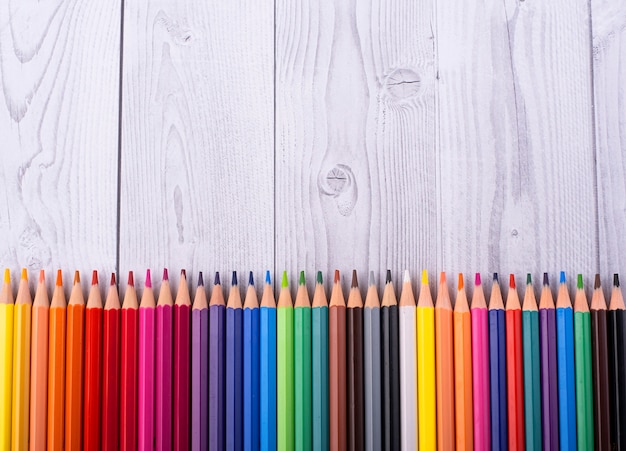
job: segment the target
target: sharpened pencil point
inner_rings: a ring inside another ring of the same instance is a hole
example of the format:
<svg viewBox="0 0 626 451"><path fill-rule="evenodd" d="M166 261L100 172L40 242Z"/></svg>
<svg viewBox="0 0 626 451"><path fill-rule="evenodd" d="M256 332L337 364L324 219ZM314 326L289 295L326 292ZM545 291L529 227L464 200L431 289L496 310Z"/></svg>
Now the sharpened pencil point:
<svg viewBox="0 0 626 451"><path fill-rule="evenodd" d="M594 289L602 288L601 287L601 279L599 274L596 274L595 276L594 285Z"/></svg>
<svg viewBox="0 0 626 451"><path fill-rule="evenodd" d="M39 275L39 282L43 283L45 280L45 270L41 269Z"/></svg>
<svg viewBox="0 0 626 451"><path fill-rule="evenodd" d="M184 277L186 280L186 269L181 269L181 277Z"/></svg>
<svg viewBox="0 0 626 451"><path fill-rule="evenodd" d="M282 279L281 283L281 287L283 288L287 288L288 286L288 280L287 271L283 271Z"/></svg>
<svg viewBox="0 0 626 451"><path fill-rule="evenodd" d="M375 276L374 271L370 271L369 274L369 284L370 286L375 285Z"/></svg>
<svg viewBox="0 0 626 451"><path fill-rule="evenodd" d="M445 284L446 282L446 274L443 270L440 274L440 284Z"/></svg>
<svg viewBox="0 0 626 451"><path fill-rule="evenodd" d="M115 273L112 273L111 275L110 282L110 286L116 285L116 277Z"/></svg>
<svg viewBox="0 0 626 451"><path fill-rule="evenodd" d="M250 271L249 276L249 285L254 286L254 280L253 271Z"/></svg>
<svg viewBox="0 0 626 451"><path fill-rule="evenodd" d="M305 276L305 272L303 271L300 272L299 281L299 285L305 285L306 283Z"/></svg>
<svg viewBox="0 0 626 451"><path fill-rule="evenodd" d="M464 278L462 273L459 273L458 278L458 290L462 290L464 287Z"/></svg>
<svg viewBox="0 0 626 451"><path fill-rule="evenodd" d="M618 287L620 286L619 279L619 274L615 273L613 279L613 283L614 287Z"/></svg>
<svg viewBox="0 0 626 451"><path fill-rule="evenodd" d="M134 275L133 271L129 271L128 276L128 280L127 284L130 286L134 286Z"/></svg>
<svg viewBox="0 0 626 451"><path fill-rule="evenodd" d="M509 282L509 286L511 289L515 289L516 287L515 277L514 274L510 274Z"/></svg>
<svg viewBox="0 0 626 451"><path fill-rule="evenodd" d="M10 284L10 270L9 268L5 268L4 277L4 283L9 284Z"/></svg>
<svg viewBox="0 0 626 451"><path fill-rule="evenodd" d="M204 272L200 271L198 277L198 286L204 286L203 273Z"/></svg>
<svg viewBox="0 0 626 451"><path fill-rule="evenodd" d="M334 277L334 283L339 283L340 281L340 274L339 270L335 270Z"/></svg>
<svg viewBox="0 0 626 451"><path fill-rule="evenodd" d="M21 273L21 279L24 280L28 281L28 272L26 268L22 268Z"/></svg>
<svg viewBox="0 0 626 451"><path fill-rule="evenodd" d="M421 283L423 285L427 285L429 284L428 275L428 271L424 269L422 272Z"/></svg>
<svg viewBox="0 0 626 451"><path fill-rule="evenodd" d="M386 274L386 283L391 283L392 281L391 269L387 269Z"/></svg>
<svg viewBox="0 0 626 451"><path fill-rule="evenodd" d="M216 272L215 275L214 281L214 285L221 285L219 272Z"/></svg>
<svg viewBox="0 0 626 451"><path fill-rule="evenodd" d="M169 276L168 269L166 268L163 269L163 274L162 279L163 281L167 281L169 280Z"/></svg>
<svg viewBox="0 0 626 451"><path fill-rule="evenodd" d="M235 271L233 271L232 275L231 286L236 286L238 285L237 272Z"/></svg>
<svg viewBox="0 0 626 451"><path fill-rule="evenodd" d="M410 282L410 273L408 269L406 269L404 273L404 278L403 280L406 284L406 282Z"/></svg>
<svg viewBox="0 0 626 451"><path fill-rule="evenodd" d="M74 285L79 284L80 282L80 272L77 270L76 269L74 276Z"/></svg>
<svg viewBox="0 0 626 451"><path fill-rule="evenodd" d="M150 269L147 269L146 274L145 283L145 287L150 288L152 288L151 273Z"/></svg>
<svg viewBox="0 0 626 451"><path fill-rule="evenodd" d="M549 281L548 274L549 273L545 272L543 274L543 284L544 286L548 286L549 285Z"/></svg>
<svg viewBox="0 0 626 451"><path fill-rule="evenodd" d="M481 277L479 272L477 272L475 276L475 286L477 286L481 285Z"/></svg>
<svg viewBox="0 0 626 451"><path fill-rule="evenodd" d="M531 285L532 283L532 277L530 273L527 273L526 283L527 285Z"/></svg>
<svg viewBox="0 0 626 451"><path fill-rule="evenodd" d="M583 289L584 285L583 284L583 276L582 274L578 274L577 277L577 288L579 289Z"/></svg>
<svg viewBox="0 0 626 451"><path fill-rule="evenodd" d="M493 282L495 283L499 283L498 273L496 272L494 272L493 275Z"/></svg>
<svg viewBox="0 0 626 451"><path fill-rule="evenodd" d="M354 288L358 288L358 285L357 272L355 268L352 273L352 278L351 287Z"/></svg>
<svg viewBox="0 0 626 451"><path fill-rule="evenodd" d="M61 286L63 285L62 276L62 270L59 269L57 272L56 285L57 286Z"/></svg>
<svg viewBox="0 0 626 451"><path fill-rule="evenodd" d="M561 271L560 274L560 284L566 283L566 276L564 271Z"/></svg>
<svg viewBox="0 0 626 451"><path fill-rule="evenodd" d="M317 271L317 283L319 284L323 284L323 276L322 271Z"/></svg>
<svg viewBox="0 0 626 451"><path fill-rule="evenodd" d="M92 273L92 285L98 285L98 275L97 270L94 270Z"/></svg>
<svg viewBox="0 0 626 451"><path fill-rule="evenodd" d="M269 270L266 270L266 274L265 281L266 284L271 284L271 275Z"/></svg>

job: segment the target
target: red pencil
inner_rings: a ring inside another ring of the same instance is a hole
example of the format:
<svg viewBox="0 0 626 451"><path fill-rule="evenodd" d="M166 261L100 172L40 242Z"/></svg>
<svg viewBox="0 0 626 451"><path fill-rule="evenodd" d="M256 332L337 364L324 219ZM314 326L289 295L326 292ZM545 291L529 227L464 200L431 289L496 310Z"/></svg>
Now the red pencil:
<svg viewBox="0 0 626 451"><path fill-rule="evenodd" d="M97 271L93 271L91 288L86 305L85 330L84 385L84 441L83 446L85 451L100 450L101 442L100 438L101 412L101 386L102 364L102 320L103 314L101 297L99 288Z"/></svg>
<svg viewBox="0 0 626 451"><path fill-rule="evenodd" d="M174 387L173 391L174 417L174 451L181 451L190 449L190 393L191 371L190 363L191 305L190 296L186 278L186 271L182 270L176 299L173 311L174 325Z"/></svg>
<svg viewBox="0 0 626 451"><path fill-rule="evenodd" d="M116 451L120 445L119 439L120 373L120 335L121 321L120 304L115 275L113 272L103 314L103 349L102 353L103 359L102 392L102 451Z"/></svg>
<svg viewBox="0 0 626 451"><path fill-rule="evenodd" d="M129 271L128 282L121 312L121 366L120 389L120 437L119 450L124 451L137 451L138 421L137 377L138 371L138 303L134 283L133 272Z"/></svg>
<svg viewBox="0 0 626 451"><path fill-rule="evenodd" d="M520 301L517 293L514 275L511 273L505 315L506 319L507 389L508 413L508 446L510 451L525 450L524 419L523 363L522 334L522 315Z"/></svg>

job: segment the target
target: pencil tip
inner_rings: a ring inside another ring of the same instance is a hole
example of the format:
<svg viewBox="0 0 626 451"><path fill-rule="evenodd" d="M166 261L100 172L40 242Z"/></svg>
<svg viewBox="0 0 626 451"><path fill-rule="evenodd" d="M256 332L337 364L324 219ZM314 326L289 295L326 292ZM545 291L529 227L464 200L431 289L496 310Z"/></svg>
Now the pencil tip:
<svg viewBox="0 0 626 451"><path fill-rule="evenodd" d="M352 273L352 278L351 287L354 288L358 288L358 285L357 272L355 268Z"/></svg>
<svg viewBox="0 0 626 451"><path fill-rule="evenodd" d="M493 282L498 283L499 283L498 273L496 272L494 272L493 275Z"/></svg>
<svg viewBox="0 0 626 451"><path fill-rule="evenodd" d="M386 274L386 283L391 283L392 281L391 269L387 269Z"/></svg>
<svg viewBox="0 0 626 451"><path fill-rule="evenodd" d="M80 272L77 270L76 269L74 276L74 285L81 283L80 282Z"/></svg>
<svg viewBox="0 0 626 451"><path fill-rule="evenodd" d="M369 274L369 285L375 285L375 276L374 271L370 271Z"/></svg>
<svg viewBox="0 0 626 451"><path fill-rule="evenodd" d="M28 272L26 268L22 268L21 273L21 279L24 280L28 281Z"/></svg>
<svg viewBox="0 0 626 451"><path fill-rule="evenodd" d="M514 274L510 274L509 282L509 286L510 288L515 289L516 287L516 283Z"/></svg>
<svg viewBox="0 0 626 451"><path fill-rule="evenodd" d="M527 285L531 285L532 283L532 277L530 273L527 273L527 276L526 281Z"/></svg>
<svg viewBox="0 0 626 451"><path fill-rule="evenodd" d="M63 285L62 276L62 270L60 269L57 271L56 286L61 286Z"/></svg>
<svg viewBox="0 0 626 451"><path fill-rule="evenodd" d="M422 274L421 281L422 285L427 285L429 284L428 275L428 271L424 269L422 272Z"/></svg>
<svg viewBox="0 0 626 451"><path fill-rule="evenodd" d="M288 286L288 281L287 270L283 271L282 279L281 283L281 287L283 288L287 288Z"/></svg>
<svg viewBox="0 0 626 451"><path fill-rule="evenodd" d="M166 268L163 269L163 273L162 280L165 281L169 281L169 276L168 269Z"/></svg>
<svg viewBox="0 0 626 451"><path fill-rule="evenodd" d="M4 275L4 283L6 284L10 284L10 270L9 268L5 268Z"/></svg>
<svg viewBox="0 0 626 451"><path fill-rule="evenodd" d="M218 271L215 273L214 284L215 285L221 285L219 272Z"/></svg>
<svg viewBox="0 0 626 451"><path fill-rule="evenodd" d="M410 273L408 269L405 269L403 282L406 283L411 281L410 278Z"/></svg>
<svg viewBox="0 0 626 451"><path fill-rule="evenodd" d="M477 286L481 285L481 277L479 272L477 272L475 276L475 286Z"/></svg>
<svg viewBox="0 0 626 451"><path fill-rule="evenodd" d="M98 275L97 270L93 270L92 275L92 285L98 285Z"/></svg>
<svg viewBox="0 0 626 451"><path fill-rule="evenodd" d="M198 286L204 286L203 273L202 271L199 271L198 280Z"/></svg>
<svg viewBox="0 0 626 451"><path fill-rule="evenodd" d="M334 283L339 283L340 279L340 274L339 270L335 270L334 277Z"/></svg>
<svg viewBox="0 0 626 451"><path fill-rule="evenodd" d="M464 278L462 273L459 273L458 278L458 289L459 291L463 289L464 287Z"/></svg>
<svg viewBox="0 0 626 451"><path fill-rule="evenodd" d="M440 274L440 284L445 284L446 282L446 274L443 270Z"/></svg>
<svg viewBox="0 0 626 451"><path fill-rule="evenodd" d="M231 286L236 286L238 285L237 272L235 271L233 271L232 274Z"/></svg>
<svg viewBox="0 0 626 451"><path fill-rule="evenodd" d="M618 287L620 286L619 279L619 274L615 273L613 279L613 283L614 287Z"/></svg>
<svg viewBox="0 0 626 451"><path fill-rule="evenodd" d="M249 285L255 286L254 285L254 280L253 271L250 271L249 276Z"/></svg>
<svg viewBox="0 0 626 451"><path fill-rule="evenodd" d="M146 272L145 283L145 287L150 288L152 287L151 274L151 273L150 269L147 269Z"/></svg>
<svg viewBox="0 0 626 451"><path fill-rule="evenodd" d="M116 277L115 273L111 273L110 284L110 286L116 285Z"/></svg>
<svg viewBox="0 0 626 451"><path fill-rule="evenodd" d="M583 276L582 274L578 274L577 277L577 288L579 289L583 289L584 285L583 284Z"/></svg>
<svg viewBox="0 0 626 451"><path fill-rule="evenodd" d="M323 276L322 271L317 271L317 283L319 284L323 284Z"/></svg>
<svg viewBox="0 0 626 451"><path fill-rule="evenodd" d="M598 274L595 275L594 285L594 289L597 289L601 287L601 282L600 275Z"/></svg>
<svg viewBox="0 0 626 451"><path fill-rule="evenodd" d="M130 286L134 286L134 275L133 271L129 271L128 276L128 280L127 284Z"/></svg>
<svg viewBox="0 0 626 451"><path fill-rule="evenodd" d="M548 274L549 273L545 272L543 274L543 284L544 286L548 286L549 285L549 281Z"/></svg>
<svg viewBox="0 0 626 451"><path fill-rule="evenodd" d="M266 274L265 281L266 284L271 284L271 277L270 270L266 270Z"/></svg>
<svg viewBox="0 0 626 451"><path fill-rule="evenodd" d="M185 278L186 280L186 269L181 269L181 277Z"/></svg>
<svg viewBox="0 0 626 451"><path fill-rule="evenodd" d="M41 269L39 275L39 282L43 283L44 281L45 283L45 270L43 269Z"/></svg>
<svg viewBox="0 0 626 451"><path fill-rule="evenodd" d="M301 271L299 277L299 285L305 285L306 283L305 276L305 272L303 271Z"/></svg>
<svg viewBox="0 0 626 451"><path fill-rule="evenodd" d="M560 274L560 279L559 277L560 282L559 283L561 284L566 283L566 276L564 271L561 271Z"/></svg>

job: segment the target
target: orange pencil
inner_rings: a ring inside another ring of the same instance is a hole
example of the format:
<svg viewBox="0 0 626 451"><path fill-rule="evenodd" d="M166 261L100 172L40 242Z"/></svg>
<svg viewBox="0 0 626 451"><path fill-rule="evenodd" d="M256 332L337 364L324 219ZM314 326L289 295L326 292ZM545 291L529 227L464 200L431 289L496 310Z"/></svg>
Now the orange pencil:
<svg viewBox="0 0 626 451"><path fill-rule="evenodd" d="M66 329L66 299L63 289L62 272L58 269L55 289L53 294L49 312L49 334L48 391L48 406L47 447L48 451L64 451L65 387L65 351Z"/></svg>
<svg viewBox="0 0 626 451"><path fill-rule="evenodd" d="M454 370L454 340L453 333L454 323L452 307L446 281L446 275L443 271L440 276L440 282L435 307L436 382L437 410L437 451L455 450Z"/></svg>
<svg viewBox="0 0 626 451"><path fill-rule="evenodd" d="M456 450L473 451L473 398L471 328L471 317L464 285L463 274L459 274L458 283L458 291L453 315L454 321L455 391L456 445Z"/></svg>
<svg viewBox="0 0 626 451"><path fill-rule="evenodd" d="M32 346L31 356L30 403L30 451L46 450L46 446L48 371L48 346L49 300L45 282L45 272L41 270L32 310L32 334L31 338Z"/></svg>
<svg viewBox="0 0 626 451"><path fill-rule="evenodd" d="M74 282L67 308L66 381L65 427L65 451L82 451L82 412L83 390L83 364L85 305L84 298L80 282L80 273L75 271Z"/></svg>

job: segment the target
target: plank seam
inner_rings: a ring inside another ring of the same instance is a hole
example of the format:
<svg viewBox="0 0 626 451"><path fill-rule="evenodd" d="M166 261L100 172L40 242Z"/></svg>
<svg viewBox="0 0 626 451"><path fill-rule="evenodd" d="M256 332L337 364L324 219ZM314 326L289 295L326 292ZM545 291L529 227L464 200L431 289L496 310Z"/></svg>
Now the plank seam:
<svg viewBox="0 0 626 451"><path fill-rule="evenodd" d="M122 131L123 109L123 67L124 45L124 0L120 0L120 46L119 69L118 109L118 133L117 166L117 213L116 236L116 255L115 270L119 280L121 241L121 205L122 149Z"/></svg>

